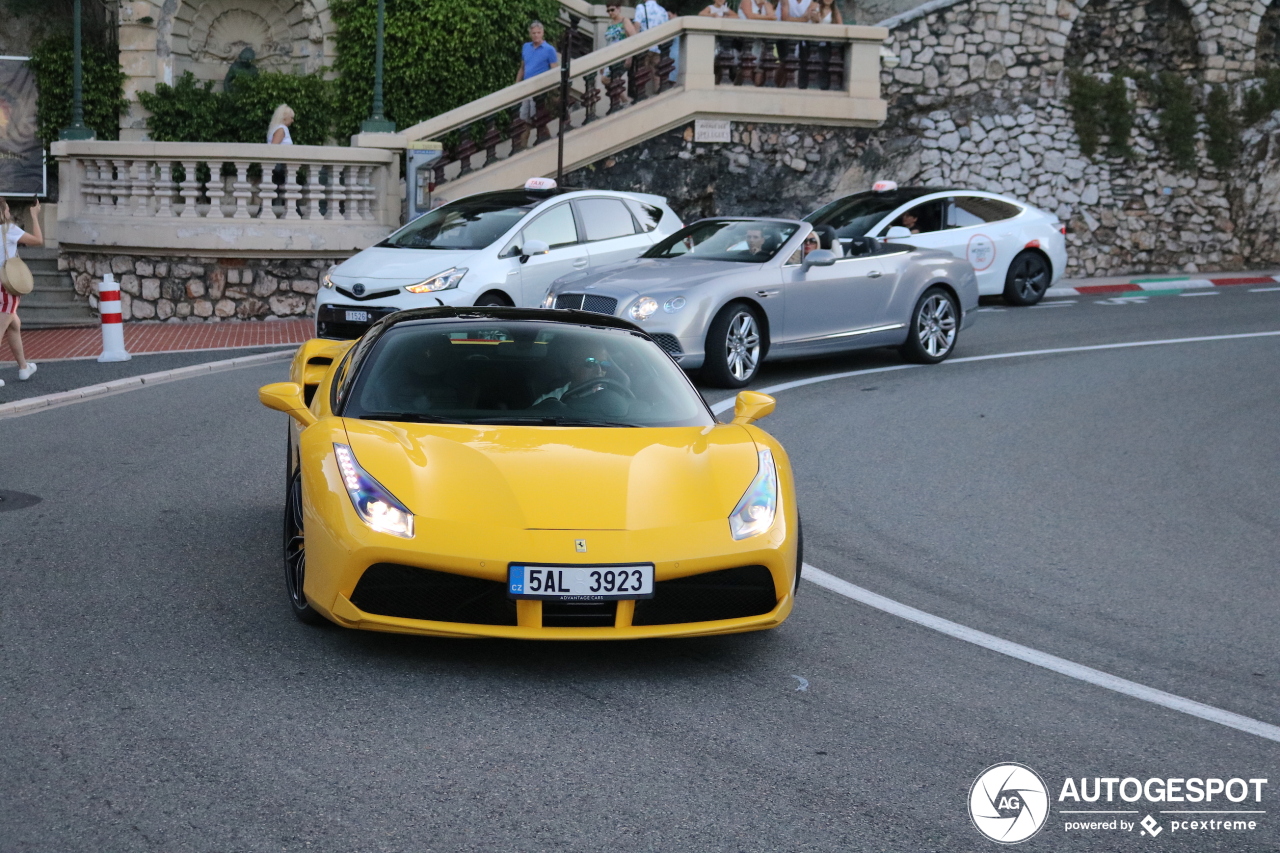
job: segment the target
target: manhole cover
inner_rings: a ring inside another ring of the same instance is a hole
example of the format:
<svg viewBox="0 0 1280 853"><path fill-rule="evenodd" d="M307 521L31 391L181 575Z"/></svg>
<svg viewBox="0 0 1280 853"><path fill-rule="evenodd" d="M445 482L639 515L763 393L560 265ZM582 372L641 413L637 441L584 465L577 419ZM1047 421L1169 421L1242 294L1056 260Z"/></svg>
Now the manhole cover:
<svg viewBox="0 0 1280 853"><path fill-rule="evenodd" d="M13 491L0 491L0 512L13 511L27 508L39 503L42 499L35 495Z"/></svg>

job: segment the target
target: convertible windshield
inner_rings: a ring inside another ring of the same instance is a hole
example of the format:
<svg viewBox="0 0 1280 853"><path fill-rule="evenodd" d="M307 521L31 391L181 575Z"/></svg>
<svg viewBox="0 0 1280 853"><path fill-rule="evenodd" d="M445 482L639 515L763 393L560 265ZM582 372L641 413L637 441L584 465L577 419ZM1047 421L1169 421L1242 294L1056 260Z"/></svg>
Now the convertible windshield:
<svg viewBox="0 0 1280 853"><path fill-rule="evenodd" d="M798 224L781 221L706 220L695 223L677 232L656 245L642 256L648 258L671 258L687 256L710 260L762 263L771 260L797 230Z"/></svg>
<svg viewBox="0 0 1280 853"><path fill-rule="evenodd" d="M532 198L524 194L503 193L470 197L444 206L422 215L377 245L394 248L461 250L476 250L484 248L497 240L544 199Z"/></svg>
<svg viewBox="0 0 1280 853"><path fill-rule="evenodd" d="M715 423L705 404L683 373L657 345L636 332L533 321L484 320L403 322L384 332L360 367L342 413L344 417L407 422L547 426L646 427L707 426Z"/></svg>
<svg viewBox="0 0 1280 853"><path fill-rule="evenodd" d="M920 191L902 191L886 193L860 193L837 200L806 216L805 220L818 225L827 225L834 228L838 237L842 239L865 236L869 230L895 209L913 198L936 191L931 188Z"/></svg>

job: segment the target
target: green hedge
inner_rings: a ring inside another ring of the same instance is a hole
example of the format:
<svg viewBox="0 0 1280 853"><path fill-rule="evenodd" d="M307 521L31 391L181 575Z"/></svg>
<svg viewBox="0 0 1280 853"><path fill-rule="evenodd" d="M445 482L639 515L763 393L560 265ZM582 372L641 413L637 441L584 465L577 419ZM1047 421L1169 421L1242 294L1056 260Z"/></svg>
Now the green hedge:
<svg viewBox="0 0 1280 853"><path fill-rule="evenodd" d="M295 111L295 121L289 131L295 144L324 145L332 134L332 84L318 75L299 76L277 73L236 77L229 93L221 92L221 83L199 82L187 71L173 86L158 84L154 93L139 92L140 103L153 114L146 120L151 137L156 141L264 143L273 110L281 103L288 103Z"/></svg>
<svg viewBox="0 0 1280 853"><path fill-rule="evenodd" d="M482 5L463 0L386 0L384 67L384 114L401 129L472 101L512 84L519 66L521 45L526 41L529 21L537 19L546 23L548 40L555 40L560 28L554 23L560 7L556 0L492 0ZM333 0L331 8L337 28L335 120L337 136L341 139L359 131L360 122L370 117L374 76L376 0Z"/></svg>
<svg viewBox="0 0 1280 853"><path fill-rule="evenodd" d="M57 140L59 131L71 123L73 92L73 56L72 39L68 34L46 38L33 50L29 65L35 73L39 92L38 107L38 136L46 146ZM119 135L119 116L129 107L122 90L125 77L119 66L118 54L115 50L86 42L82 44L82 100L85 124L94 130L98 139L115 141Z"/></svg>

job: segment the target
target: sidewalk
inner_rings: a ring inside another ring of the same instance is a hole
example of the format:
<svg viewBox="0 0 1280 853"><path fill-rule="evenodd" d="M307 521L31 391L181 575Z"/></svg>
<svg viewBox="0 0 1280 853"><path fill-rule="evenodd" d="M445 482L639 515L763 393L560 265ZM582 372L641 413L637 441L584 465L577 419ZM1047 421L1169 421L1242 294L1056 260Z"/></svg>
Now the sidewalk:
<svg viewBox="0 0 1280 853"><path fill-rule="evenodd" d="M308 318L274 321L226 321L215 323L182 323L132 322L123 324L126 348L132 354L171 353L210 350L257 348L301 344L314 335L314 321ZM101 352L101 329L96 327L30 330L22 333L25 356L32 361L96 358ZM0 343L0 364L14 364L14 357L7 345Z"/></svg>
<svg viewBox="0 0 1280 853"><path fill-rule="evenodd" d="M1106 295L1142 292L1145 296L1177 293L1184 290L1248 285L1280 287L1280 271L1247 271L1234 273L1195 273L1162 275L1154 274L1137 274L1130 276L1083 279L1063 279L1045 293L1048 298L1073 296Z"/></svg>

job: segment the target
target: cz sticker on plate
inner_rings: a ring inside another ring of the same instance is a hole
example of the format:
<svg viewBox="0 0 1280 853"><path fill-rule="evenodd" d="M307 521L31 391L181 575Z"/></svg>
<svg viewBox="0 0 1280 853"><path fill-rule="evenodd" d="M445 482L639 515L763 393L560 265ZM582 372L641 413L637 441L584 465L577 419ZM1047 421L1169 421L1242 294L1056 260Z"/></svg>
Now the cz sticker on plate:
<svg viewBox="0 0 1280 853"><path fill-rule="evenodd" d="M348 322L368 322L370 318L368 311L357 311L349 310L345 312L345 320Z"/></svg>
<svg viewBox="0 0 1280 853"><path fill-rule="evenodd" d="M508 594L510 598L558 601L577 601L586 602L653 598L654 564L575 565L510 564L508 572Z"/></svg>

